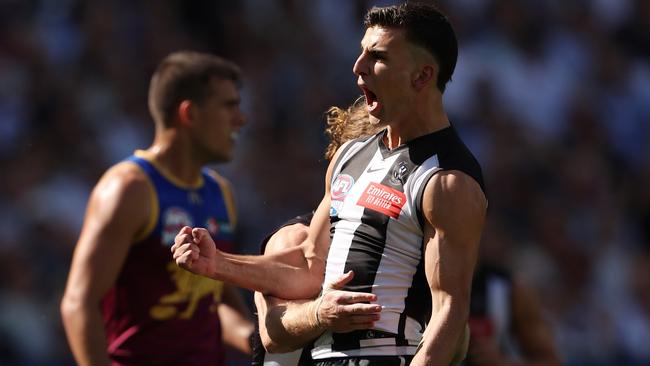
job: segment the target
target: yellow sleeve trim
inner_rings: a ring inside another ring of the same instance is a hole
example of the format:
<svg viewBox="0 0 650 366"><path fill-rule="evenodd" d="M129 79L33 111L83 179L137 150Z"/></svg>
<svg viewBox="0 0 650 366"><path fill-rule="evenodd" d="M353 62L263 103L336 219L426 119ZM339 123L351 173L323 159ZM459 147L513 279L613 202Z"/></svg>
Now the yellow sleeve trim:
<svg viewBox="0 0 650 366"><path fill-rule="evenodd" d="M224 200L228 214L230 223L233 230L236 228L237 222L237 213L234 198L233 192L230 184L228 180L220 175L215 171L211 169L208 169L208 174L216 180L220 187L223 193Z"/></svg>
<svg viewBox="0 0 650 366"><path fill-rule="evenodd" d="M127 162L137 167L143 174L145 178L146 183L149 187L150 199L150 210L149 219L147 223L143 229L135 235L134 241L135 243L139 242L144 239L151 234L155 227L158 220L159 214L159 203L157 193L155 188L148 174L142 170L140 166L133 162Z"/></svg>

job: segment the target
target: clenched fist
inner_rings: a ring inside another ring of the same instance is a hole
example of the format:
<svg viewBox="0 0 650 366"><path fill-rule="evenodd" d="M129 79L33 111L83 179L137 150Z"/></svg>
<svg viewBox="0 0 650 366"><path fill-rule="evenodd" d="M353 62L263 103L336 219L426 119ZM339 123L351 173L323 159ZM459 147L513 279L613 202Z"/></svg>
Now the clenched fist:
<svg viewBox="0 0 650 366"><path fill-rule="evenodd" d="M196 274L208 277L212 277L217 265L217 261L221 253L217 250L214 242L206 229L202 228L192 228L184 226L175 238L175 242L171 249L174 259L178 266Z"/></svg>

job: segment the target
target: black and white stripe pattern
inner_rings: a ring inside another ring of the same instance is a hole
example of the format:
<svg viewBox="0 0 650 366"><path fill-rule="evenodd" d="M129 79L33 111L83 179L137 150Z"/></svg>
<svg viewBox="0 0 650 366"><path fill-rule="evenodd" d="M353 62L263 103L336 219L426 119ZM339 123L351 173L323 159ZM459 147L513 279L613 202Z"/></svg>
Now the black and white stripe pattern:
<svg viewBox="0 0 650 366"><path fill-rule="evenodd" d="M452 127L416 139L393 150L388 150L383 143L384 131L369 139L353 141L335 164L331 185L331 244L327 261L325 283L329 283L348 271L354 270L355 276L345 289L353 291L371 292L377 295L377 302L383 306L381 317L374 329L343 334L326 333L316 341L312 354L313 359L352 356L394 355L411 355L415 353L431 311L430 291L423 270L423 229L420 211L423 190L432 175L445 168L466 171L481 184L480 168L471 154L458 138ZM461 156L448 157L449 152ZM446 167L444 161L451 162Z"/></svg>

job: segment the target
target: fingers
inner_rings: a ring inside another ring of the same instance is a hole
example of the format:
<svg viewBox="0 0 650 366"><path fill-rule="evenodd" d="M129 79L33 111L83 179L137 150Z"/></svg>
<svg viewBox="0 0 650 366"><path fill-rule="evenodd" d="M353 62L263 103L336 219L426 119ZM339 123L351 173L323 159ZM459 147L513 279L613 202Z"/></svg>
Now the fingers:
<svg viewBox="0 0 650 366"><path fill-rule="evenodd" d="M377 301L377 295L366 292L340 291L342 290L332 290L323 295L330 301L342 305L354 304L359 303L366 303L373 302Z"/></svg>
<svg viewBox="0 0 650 366"><path fill-rule="evenodd" d="M334 317L370 314L379 314L382 310L381 305L368 303L376 300L376 295L367 293L359 293L339 291L334 291L334 292L324 295L320 307L323 312L330 313L325 315L334 315Z"/></svg>
<svg viewBox="0 0 650 366"><path fill-rule="evenodd" d="M198 244L202 241L207 238L211 238L208 232L205 228L195 228L191 230L192 238L193 236L193 241Z"/></svg>
<svg viewBox="0 0 650 366"><path fill-rule="evenodd" d="M349 272L345 273L338 278L327 286L329 289L338 290L342 289L354 276L354 272L352 271L347 271Z"/></svg>
<svg viewBox="0 0 650 366"><path fill-rule="evenodd" d="M183 263L184 264L191 264L194 260L198 259L200 251L198 247L192 243L184 243L186 244L179 245L173 253L173 259L179 264Z"/></svg>
<svg viewBox="0 0 650 366"><path fill-rule="evenodd" d="M326 316L328 326L333 331L343 333L361 329L369 329L374 327L376 322L380 320L380 316L379 312L382 308L378 305L364 304L356 304L352 305L343 305L336 307L335 312Z"/></svg>
<svg viewBox="0 0 650 366"><path fill-rule="evenodd" d="M191 241L192 228L188 227L189 226L184 226L179 232L176 236L174 242L170 250L173 252L181 245L185 243L190 243Z"/></svg>
<svg viewBox="0 0 650 366"><path fill-rule="evenodd" d="M331 292L331 296L336 299L335 301L340 304L351 304L362 303L375 302L377 299L377 295L370 293L360 292L342 291L338 290Z"/></svg>

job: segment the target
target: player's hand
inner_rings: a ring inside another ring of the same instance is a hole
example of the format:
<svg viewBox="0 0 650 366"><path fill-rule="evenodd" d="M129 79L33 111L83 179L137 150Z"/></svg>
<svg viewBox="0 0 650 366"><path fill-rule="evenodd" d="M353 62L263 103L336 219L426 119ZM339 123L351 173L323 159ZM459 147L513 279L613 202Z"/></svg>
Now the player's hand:
<svg viewBox="0 0 650 366"><path fill-rule="evenodd" d="M376 295L371 293L345 291L341 290L354 276L354 272L350 271L340 277L335 281L327 286L320 297L314 303L320 324L332 332L343 333L361 329L368 329L373 328L375 322L380 319L381 306L377 304L370 304L369 302L376 301Z"/></svg>
<svg viewBox="0 0 650 366"><path fill-rule="evenodd" d="M182 228L175 238L175 242L171 249L174 259L179 266L187 270L196 274L210 277L216 268L217 250L214 242L206 229L202 228L191 228L186 226Z"/></svg>

